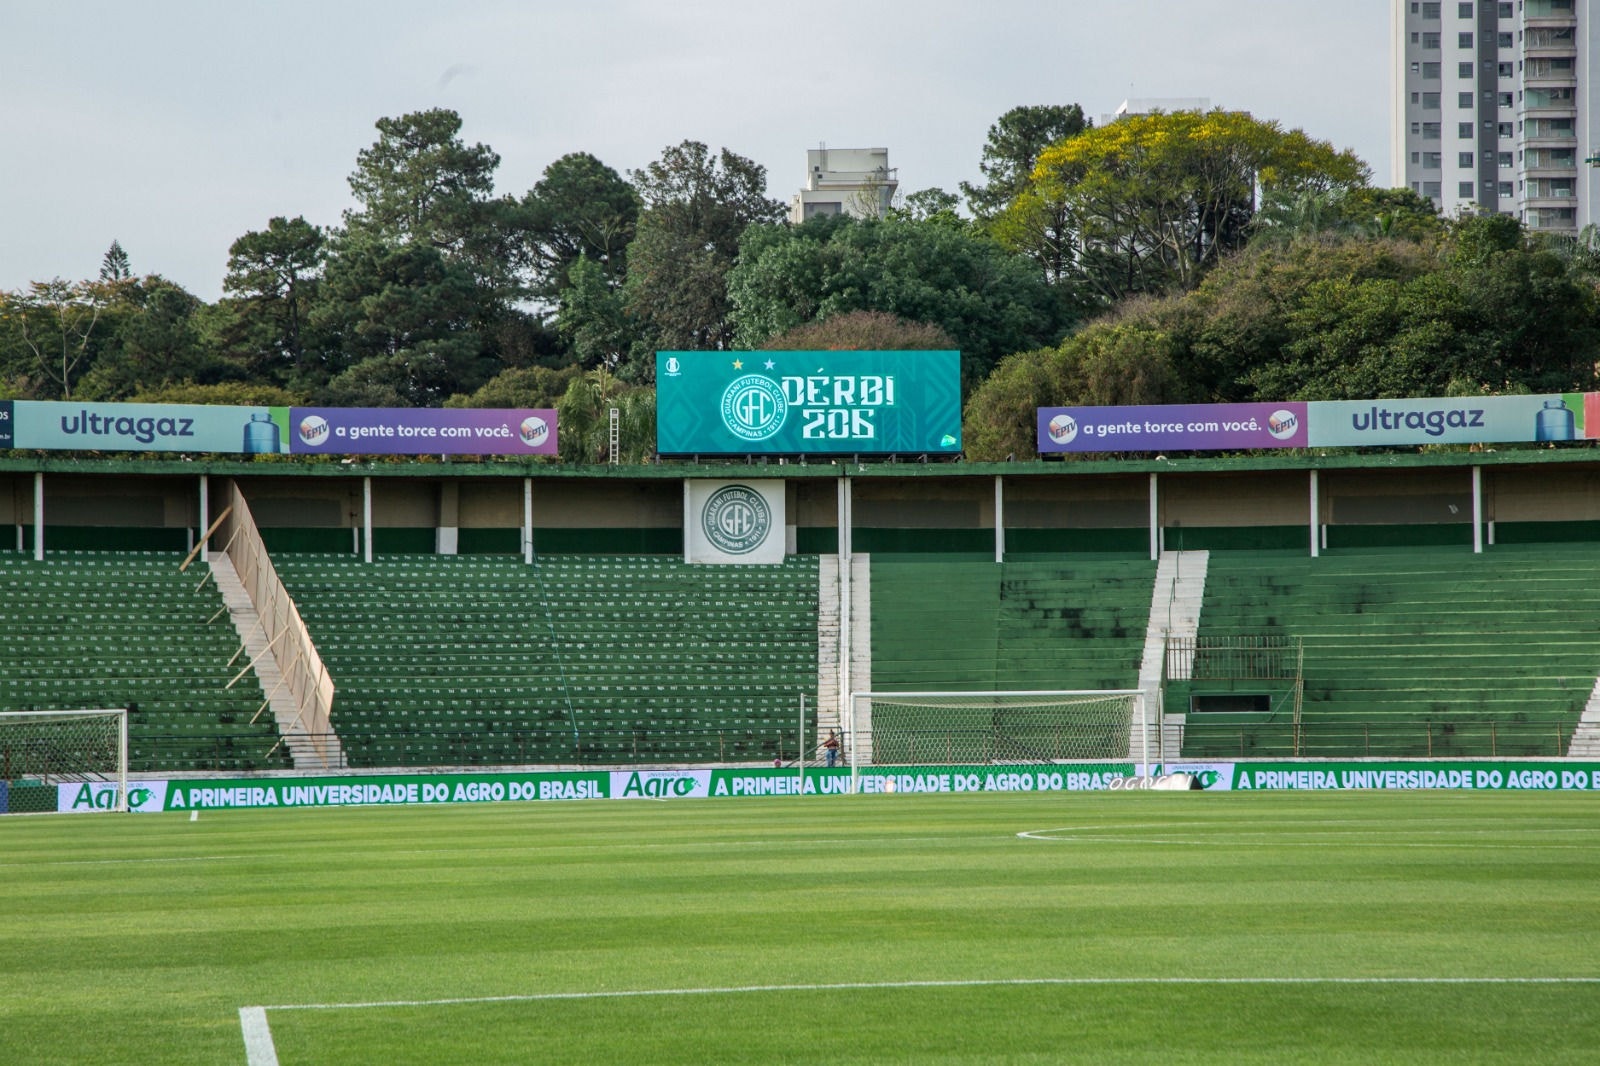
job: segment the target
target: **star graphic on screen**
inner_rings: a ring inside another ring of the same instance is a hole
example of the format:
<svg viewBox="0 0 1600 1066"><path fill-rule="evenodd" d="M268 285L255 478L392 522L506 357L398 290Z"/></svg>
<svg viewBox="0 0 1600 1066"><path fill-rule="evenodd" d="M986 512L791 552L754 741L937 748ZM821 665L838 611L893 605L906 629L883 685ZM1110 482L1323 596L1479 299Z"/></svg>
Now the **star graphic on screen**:
<svg viewBox="0 0 1600 1066"><path fill-rule="evenodd" d="M775 367L775 362L769 358L764 365L765 369L769 370L773 370Z"/></svg>
<svg viewBox="0 0 1600 1066"><path fill-rule="evenodd" d="M736 358L732 363L733 369L742 369L743 365L742 361Z"/></svg>

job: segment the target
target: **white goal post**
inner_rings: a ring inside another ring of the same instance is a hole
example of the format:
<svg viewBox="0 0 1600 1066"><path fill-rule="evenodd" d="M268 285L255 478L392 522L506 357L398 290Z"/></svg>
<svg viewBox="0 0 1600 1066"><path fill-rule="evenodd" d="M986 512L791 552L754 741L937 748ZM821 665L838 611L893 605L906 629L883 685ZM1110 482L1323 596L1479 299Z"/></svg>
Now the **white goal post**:
<svg viewBox="0 0 1600 1066"><path fill-rule="evenodd" d="M1117 690L873 691L851 692L845 724L845 740L853 776L865 765L974 765L1102 761L1136 761L1144 774L1149 764L1151 733L1146 695L1138 689Z"/></svg>
<svg viewBox="0 0 1600 1066"><path fill-rule="evenodd" d="M123 709L0 711L0 786L6 790L6 811L56 810L55 789L62 784L97 782L115 785L114 803L107 809L128 810L128 711Z"/></svg>

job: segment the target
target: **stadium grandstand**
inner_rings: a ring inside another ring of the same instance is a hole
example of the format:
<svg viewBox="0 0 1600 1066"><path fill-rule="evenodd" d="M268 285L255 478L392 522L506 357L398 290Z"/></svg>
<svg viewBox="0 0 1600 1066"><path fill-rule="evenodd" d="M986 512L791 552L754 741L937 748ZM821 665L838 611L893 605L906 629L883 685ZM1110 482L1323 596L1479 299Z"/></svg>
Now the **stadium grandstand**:
<svg viewBox="0 0 1600 1066"><path fill-rule="evenodd" d="M128 708L133 772L161 774L430 767L767 765L819 760L827 734L850 728L850 691L1140 690L1158 715L1151 754L1164 758L1590 755L1600 666L1600 611L1584 592L1600 574L1600 462L1590 450L1507 451L976 464L847 463L575 467L531 462L381 463L6 459L0 465L13 540L0 555L7 637L0 655L0 710ZM776 561L712 566L692 559L687 498L700 481L764 484L785 504Z"/></svg>

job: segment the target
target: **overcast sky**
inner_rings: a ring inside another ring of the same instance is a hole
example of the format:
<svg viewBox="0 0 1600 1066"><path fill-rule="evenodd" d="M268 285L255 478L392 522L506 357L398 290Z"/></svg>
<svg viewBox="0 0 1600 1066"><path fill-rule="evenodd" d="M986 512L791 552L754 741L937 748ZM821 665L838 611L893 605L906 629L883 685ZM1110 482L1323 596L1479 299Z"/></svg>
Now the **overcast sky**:
<svg viewBox="0 0 1600 1066"><path fill-rule="evenodd" d="M563 153L588 150L624 175L686 138L731 149L767 167L770 195L785 202L803 181L807 148L887 146L903 193L975 179L987 128L1007 109L1022 104L1078 103L1096 120L1128 97L1203 97L1355 150L1388 183L1389 0L1158 0L1019 2L824 0L793 4L756 0L359 0L129 0L122 2L0 0L0 290L35 280L94 277L110 241L120 239L137 274L160 273L208 300L218 297L230 243L278 214L332 226L351 203L346 179L380 117L445 106L462 114L466 141L486 143L500 154L499 191L520 195Z"/></svg>

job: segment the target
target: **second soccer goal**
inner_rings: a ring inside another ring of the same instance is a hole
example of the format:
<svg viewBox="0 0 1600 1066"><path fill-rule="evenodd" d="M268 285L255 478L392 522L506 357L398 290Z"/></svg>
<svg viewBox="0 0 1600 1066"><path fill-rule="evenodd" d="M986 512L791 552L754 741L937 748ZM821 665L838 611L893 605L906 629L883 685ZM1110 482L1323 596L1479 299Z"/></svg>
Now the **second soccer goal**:
<svg viewBox="0 0 1600 1066"><path fill-rule="evenodd" d="M849 765L970 765L1046 763L1072 761L1146 761L1151 725L1144 720L1145 701L1140 690L1044 691L922 692L858 692L851 695L847 733Z"/></svg>

